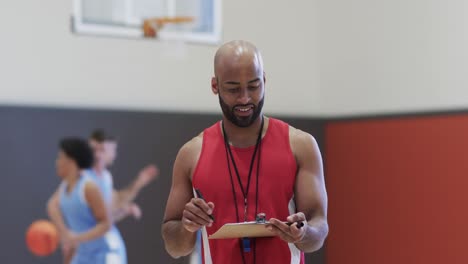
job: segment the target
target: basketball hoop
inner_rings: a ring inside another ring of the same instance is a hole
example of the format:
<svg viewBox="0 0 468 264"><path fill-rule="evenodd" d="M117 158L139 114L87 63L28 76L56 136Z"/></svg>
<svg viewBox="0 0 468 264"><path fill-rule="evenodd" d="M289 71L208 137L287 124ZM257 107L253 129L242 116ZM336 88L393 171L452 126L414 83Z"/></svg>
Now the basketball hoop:
<svg viewBox="0 0 468 264"><path fill-rule="evenodd" d="M142 27L144 37L149 38L157 38L158 36L158 32L167 24L178 24L189 23L194 21L194 17L184 16L176 16L174 17L161 17L144 19Z"/></svg>

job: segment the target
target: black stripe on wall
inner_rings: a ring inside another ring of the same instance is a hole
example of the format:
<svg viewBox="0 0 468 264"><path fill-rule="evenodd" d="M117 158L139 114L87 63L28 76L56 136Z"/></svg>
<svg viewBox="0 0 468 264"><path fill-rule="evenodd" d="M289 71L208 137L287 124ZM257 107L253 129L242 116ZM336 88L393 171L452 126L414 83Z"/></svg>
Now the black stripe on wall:
<svg viewBox="0 0 468 264"><path fill-rule="evenodd" d="M87 137L93 128L104 128L119 138L119 155L112 169L116 189L127 185L144 165L156 162L161 171L161 176L156 182L146 188L136 200L143 210L143 218L138 222L132 219L126 219L118 224L126 242L129 262L141 264L152 263L186 263L188 258L174 260L165 251L160 231L165 204L170 188L173 162L180 147L187 141L215 122L220 119L221 115L126 111L119 111L0 106L0 165L1 171L0 200L2 204L2 223L0 227L0 245L4 250L0 250L1 263L61 263L61 258L58 252L46 258L38 258L31 255L25 247L25 230L33 220L46 217L46 202L59 183L54 164L58 148L58 139L67 136L76 136ZM278 117L294 126L314 135L320 146L323 142L324 120L287 117ZM325 262L323 250L306 256L307 263L321 264Z"/></svg>

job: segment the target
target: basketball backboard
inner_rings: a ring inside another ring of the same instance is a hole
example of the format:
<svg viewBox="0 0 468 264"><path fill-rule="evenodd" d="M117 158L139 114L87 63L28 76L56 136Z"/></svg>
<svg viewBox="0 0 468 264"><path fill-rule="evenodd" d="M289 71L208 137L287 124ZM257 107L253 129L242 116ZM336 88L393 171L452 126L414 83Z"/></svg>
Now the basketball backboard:
<svg viewBox="0 0 468 264"><path fill-rule="evenodd" d="M158 29L157 39L216 44L220 42L221 36L221 0L73 0L73 29L75 33L82 34L135 38L141 38L145 37L143 30L144 22L149 20L154 21L165 21L162 27Z"/></svg>

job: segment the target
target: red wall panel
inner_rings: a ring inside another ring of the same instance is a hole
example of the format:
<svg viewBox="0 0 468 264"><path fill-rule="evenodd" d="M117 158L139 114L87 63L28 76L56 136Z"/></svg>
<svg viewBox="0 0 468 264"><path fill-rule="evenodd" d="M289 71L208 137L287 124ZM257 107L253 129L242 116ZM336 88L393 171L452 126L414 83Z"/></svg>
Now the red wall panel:
<svg viewBox="0 0 468 264"><path fill-rule="evenodd" d="M440 116L393 118L330 122L326 127L325 138L325 170L329 201L329 219L330 231L326 250L327 264L382 264L421 263L428 264L455 263L468 264L468 115L445 115Z"/></svg>

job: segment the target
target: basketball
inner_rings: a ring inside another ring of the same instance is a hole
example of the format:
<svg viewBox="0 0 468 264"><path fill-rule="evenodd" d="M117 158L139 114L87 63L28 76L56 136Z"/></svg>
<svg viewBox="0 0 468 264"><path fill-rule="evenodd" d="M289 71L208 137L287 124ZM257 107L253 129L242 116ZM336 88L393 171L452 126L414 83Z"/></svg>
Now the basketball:
<svg viewBox="0 0 468 264"><path fill-rule="evenodd" d="M47 220L35 220L28 228L26 234L26 244L28 248L34 255L41 256L47 256L53 253L56 249L58 245L59 239L58 232L54 224Z"/></svg>

